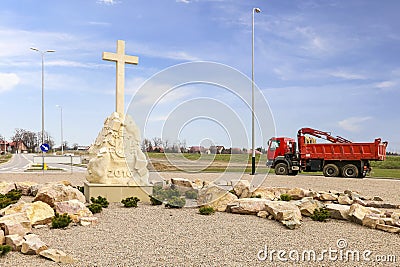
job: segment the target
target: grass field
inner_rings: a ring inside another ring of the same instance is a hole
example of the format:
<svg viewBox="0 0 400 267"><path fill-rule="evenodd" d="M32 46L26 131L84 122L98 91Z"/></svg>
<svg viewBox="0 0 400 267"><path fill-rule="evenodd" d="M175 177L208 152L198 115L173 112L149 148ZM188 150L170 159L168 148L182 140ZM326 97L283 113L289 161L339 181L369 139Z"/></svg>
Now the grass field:
<svg viewBox="0 0 400 267"><path fill-rule="evenodd" d="M0 155L0 164L3 163L7 162L11 159L12 155L13 154L9 154L5 155Z"/></svg>
<svg viewBox="0 0 400 267"><path fill-rule="evenodd" d="M226 172L224 171L233 172L251 172L251 155L243 154L216 154L218 155L210 154L193 154L187 153L183 154L177 153L170 153L166 154L162 153L146 153L150 160L150 161L155 160L153 164L158 171L179 171L179 169L171 165L169 166L162 164L154 164L159 160L165 160L169 159L172 160L186 159L194 162L199 161L213 162L210 166L201 171L208 172ZM372 177L376 178L380 177L387 178L400 178L400 156L388 156L385 161L371 162L371 165L373 170L368 177ZM258 173L274 172L265 167L266 155L256 155L257 174ZM241 168L237 166L227 167L228 162L235 165L246 162L246 165ZM312 175L322 175L322 172L303 172L303 174Z"/></svg>

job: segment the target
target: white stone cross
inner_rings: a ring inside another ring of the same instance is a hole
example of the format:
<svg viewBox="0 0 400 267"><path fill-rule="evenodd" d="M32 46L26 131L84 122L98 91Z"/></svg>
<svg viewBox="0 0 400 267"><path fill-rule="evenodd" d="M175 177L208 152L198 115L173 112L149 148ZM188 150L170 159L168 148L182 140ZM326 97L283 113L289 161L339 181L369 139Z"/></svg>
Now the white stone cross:
<svg viewBox="0 0 400 267"><path fill-rule="evenodd" d="M103 52L102 59L105 60L112 61L116 62L116 112L120 114L124 114L124 85L125 67L125 63L129 64L133 64L138 65L138 57L134 56L125 55L125 41L121 40L117 40L117 53Z"/></svg>

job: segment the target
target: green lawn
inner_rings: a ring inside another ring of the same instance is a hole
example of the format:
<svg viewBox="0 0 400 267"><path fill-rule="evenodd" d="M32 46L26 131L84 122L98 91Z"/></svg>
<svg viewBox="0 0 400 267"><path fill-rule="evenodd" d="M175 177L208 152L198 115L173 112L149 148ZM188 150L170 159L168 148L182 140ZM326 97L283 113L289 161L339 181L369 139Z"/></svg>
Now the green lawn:
<svg viewBox="0 0 400 267"><path fill-rule="evenodd" d="M3 163L7 162L12 158L12 154L8 154L6 155L0 155L0 164Z"/></svg>

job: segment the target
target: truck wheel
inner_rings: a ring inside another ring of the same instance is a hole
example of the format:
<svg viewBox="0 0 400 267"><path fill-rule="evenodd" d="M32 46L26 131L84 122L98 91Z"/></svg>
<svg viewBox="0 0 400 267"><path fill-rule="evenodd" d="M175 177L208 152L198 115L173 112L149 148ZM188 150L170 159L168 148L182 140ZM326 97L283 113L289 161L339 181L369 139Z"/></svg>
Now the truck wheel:
<svg viewBox="0 0 400 267"><path fill-rule="evenodd" d="M359 171L358 173L358 169L355 165L351 164L348 164L344 166L342 170L343 176L346 178L354 178L358 177Z"/></svg>
<svg viewBox="0 0 400 267"><path fill-rule="evenodd" d="M284 163L278 163L275 167L275 174L278 175L287 175L288 173L288 166Z"/></svg>
<svg viewBox="0 0 400 267"><path fill-rule="evenodd" d="M337 177L339 174L339 168L334 164L328 164L324 166L323 171L324 176L329 177Z"/></svg>

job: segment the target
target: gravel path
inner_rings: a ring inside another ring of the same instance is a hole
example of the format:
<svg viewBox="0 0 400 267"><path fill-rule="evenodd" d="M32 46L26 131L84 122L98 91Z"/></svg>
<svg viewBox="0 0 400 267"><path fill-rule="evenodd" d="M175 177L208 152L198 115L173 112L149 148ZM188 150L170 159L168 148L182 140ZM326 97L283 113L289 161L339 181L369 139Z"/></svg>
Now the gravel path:
<svg viewBox="0 0 400 267"><path fill-rule="evenodd" d="M377 266L377 262L353 261L296 262L291 261L284 263L279 261L275 252L273 260L259 261L256 254L266 246L270 250L297 250L300 254L305 250L314 250L318 253L324 250L337 249L337 239L346 239L348 247L341 251L351 250L356 251L372 250L371 260L380 255L396 255L396 263L383 263L379 266L400 266L400 256L398 246L400 242L400 235L386 233L343 221L330 221L326 223L317 223L305 217L301 229L289 230L277 222L259 218L255 216L218 213L212 216L199 215L197 209L176 210L138 204L138 208L127 209L118 203L113 203L98 216L100 224L90 227L72 226L65 230L33 229L50 248L58 248L70 254L78 260L77 264L64 266L323 266ZM264 182L264 186L281 186L311 188L315 190L356 190L365 195L371 196L378 195L387 201L400 204L399 194L400 180L356 179L339 179L311 176L286 177L270 175ZM74 184L83 184L84 174L43 175L29 174L0 174L0 180L9 181L32 181L41 182L64 180L69 180ZM0 258L0 266L61 266L37 256L27 256L20 253L9 253L6 257ZM191 179L216 180L220 174L190 174L162 173L163 178L180 177ZM227 174L232 179L238 179L237 174ZM250 175L245 175L244 179L252 179ZM152 179L156 180L155 173L151 173Z"/></svg>

